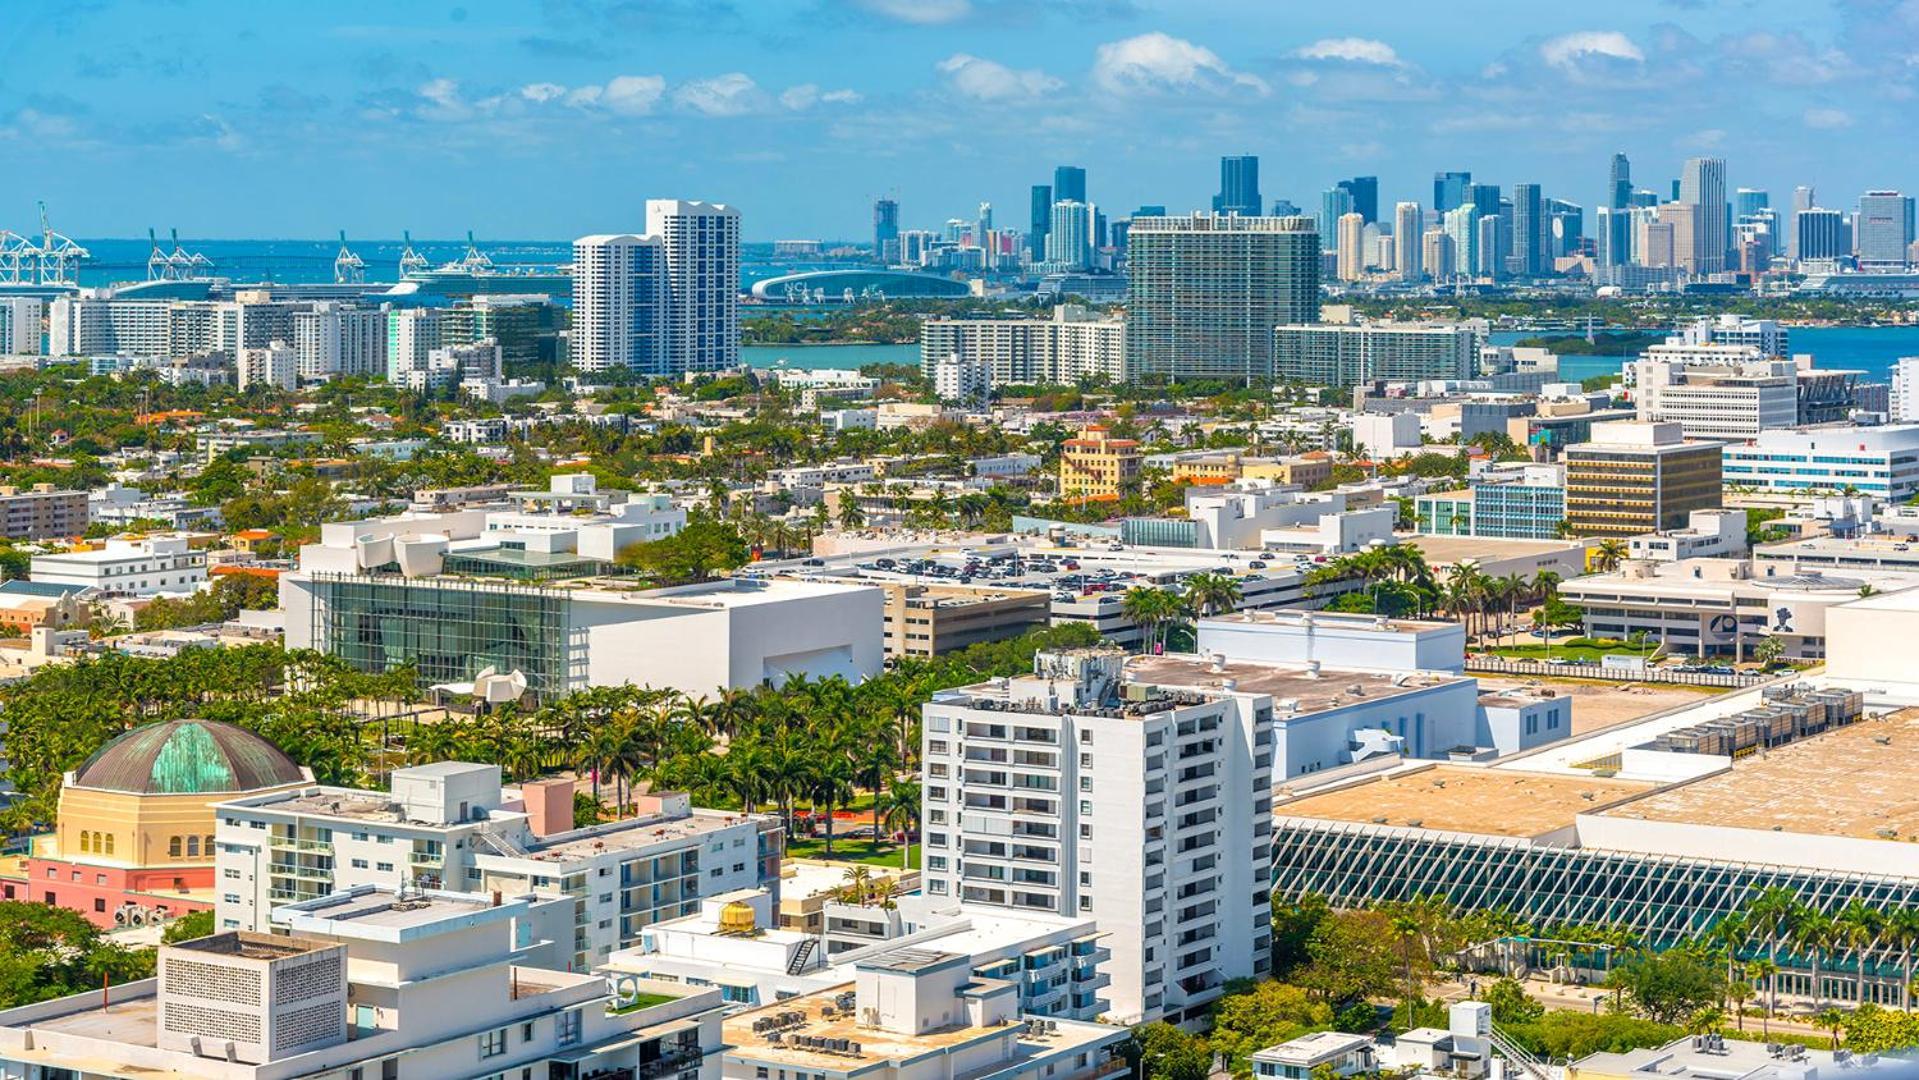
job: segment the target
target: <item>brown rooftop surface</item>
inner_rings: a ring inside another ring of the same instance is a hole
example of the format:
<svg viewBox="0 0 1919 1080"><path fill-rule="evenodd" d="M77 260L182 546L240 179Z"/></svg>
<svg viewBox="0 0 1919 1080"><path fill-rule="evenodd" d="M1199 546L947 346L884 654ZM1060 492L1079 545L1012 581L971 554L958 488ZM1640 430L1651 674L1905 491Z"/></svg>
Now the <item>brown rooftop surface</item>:
<svg viewBox="0 0 1919 1080"><path fill-rule="evenodd" d="M1275 816L1403 826L1413 825L1433 830L1515 837L1534 837L1572 824L1576 815L1650 791L1656 785L1635 781L1438 765L1393 773L1274 805Z"/></svg>
<svg viewBox="0 0 1919 1080"><path fill-rule="evenodd" d="M1161 686L1202 690L1221 690L1225 680L1233 680L1235 692L1266 694L1278 699L1298 701L1294 715L1317 712L1359 701L1376 701L1465 680L1459 677L1433 673L1385 674L1323 668L1315 677L1303 667L1262 664L1228 663L1216 669L1210 661L1178 656L1143 656L1130 659L1126 668L1139 682ZM1283 723L1288 717L1287 710L1277 710L1276 719Z"/></svg>
<svg viewBox="0 0 1919 1080"><path fill-rule="evenodd" d="M1879 720L1865 720L1766 751L1764 755L1739 761L1730 769L1609 810L1606 816L1638 819L1870 839L1912 840L1919 832L1919 709L1905 709Z"/></svg>
<svg viewBox="0 0 1919 1080"><path fill-rule="evenodd" d="M812 994L788 999L766 1007L737 1014L723 1022L723 1040L748 1058L822 1069L844 1070L855 1063L864 1066L891 1059L915 1059L931 1051L961 1045L994 1031L1013 1032L1015 1028L977 1028L961 1023L918 1035L892 1032L859 1024L851 1013L838 1010L829 1018L822 1011L833 1007L836 996L855 987L852 982ZM783 1029L783 1043L771 1044L764 1035L753 1033L751 1023L765 1015L798 1010L806 1016L801 1024ZM792 1045L793 1037L801 1035L823 1038L844 1038L861 1046L860 1053L829 1053Z"/></svg>
<svg viewBox="0 0 1919 1080"><path fill-rule="evenodd" d="M1465 559L1488 561L1510 558L1536 557L1561 552L1578 550L1582 545L1576 540L1540 540L1418 534L1400 534L1400 543L1417 546L1428 564L1434 566L1451 565Z"/></svg>

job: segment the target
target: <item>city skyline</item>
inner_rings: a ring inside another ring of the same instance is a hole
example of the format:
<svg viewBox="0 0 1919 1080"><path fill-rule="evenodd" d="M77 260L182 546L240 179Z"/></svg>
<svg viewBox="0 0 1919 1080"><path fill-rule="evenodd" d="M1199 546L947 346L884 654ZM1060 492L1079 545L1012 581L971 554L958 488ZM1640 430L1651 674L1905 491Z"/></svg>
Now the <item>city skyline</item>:
<svg viewBox="0 0 1919 1080"><path fill-rule="evenodd" d="M903 226L923 227L987 202L1013 209L1061 163L1087 168L1087 201L1117 217L1144 201L1179 212L1211 205L1221 155L1258 154L1262 195L1308 206L1338 176L1379 175L1381 204L1429 200L1433 172L1461 168L1508 188L1526 182L1590 209L1603 203L1608 155L1625 150L1645 187L1676 177L1687 157L1726 157L1729 185L1785 191L1810 183L1827 206L1850 207L1866 190L1916 187L1894 131L1896 98L1914 77L1902 59L1919 41L1919 14L1857 2L1765 14L1731 4L1625 3L1605 14L1530 12L1526 31L1490 33L1498 5L1290 14L1286 25L1248 36L1244 26L1269 14L1249 3L1186 8L1111 0L1052 5L1042 15L996 0L851 0L735 7L725 4L332 5L293 34L270 14L193 1L168 6L28 4L0 35L14 61L0 80L0 131L17 179L0 187L0 227L28 230L35 199L48 199L63 230L82 236L136 236L152 224L200 237L417 234L560 238L635 226L649 194L739 205L746 239L865 237L875 197L897 197ZM1869 163L1849 151L1863 139L1880 151Z"/></svg>

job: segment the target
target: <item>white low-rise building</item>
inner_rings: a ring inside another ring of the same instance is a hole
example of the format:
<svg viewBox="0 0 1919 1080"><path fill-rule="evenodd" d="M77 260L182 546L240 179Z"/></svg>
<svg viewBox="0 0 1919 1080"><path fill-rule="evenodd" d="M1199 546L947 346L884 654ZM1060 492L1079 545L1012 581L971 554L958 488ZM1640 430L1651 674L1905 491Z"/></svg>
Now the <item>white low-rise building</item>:
<svg viewBox="0 0 1919 1080"><path fill-rule="evenodd" d="M562 960L579 971L638 941L646 926L697 912L701 896L747 888L778 890L782 832L776 818L693 808L682 793L641 795L635 818L574 830L571 781L550 781L502 790L498 766L450 762L395 770L388 792L311 785L223 803L216 808L217 925L225 929L266 931L284 905L362 886L432 888L467 894L553 892L571 896Z"/></svg>
<svg viewBox="0 0 1919 1080"><path fill-rule="evenodd" d="M1108 980L1101 967L1111 953L1092 919L979 907L915 894L882 903L830 902L823 911L823 934L771 927L772 898L762 889L706 897L697 915L649 926L637 947L613 953L600 970L630 972L655 980L719 987L726 1001L756 1007L849 982L858 963L900 948L930 949L967 956L976 977L1008 981L1018 989L1022 1013L1090 1020L1106 1012L1108 1003L1100 993Z"/></svg>
<svg viewBox="0 0 1919 1080"><path fill-rule="evenodd" d="M272 1080L312 1077L400 1080L482 1077L625 1075L653 1080L716 1080L721 1042L721 1000L716 992L569 971L551 961L551 932L565 924L567 897L520 894L482 898L437 892L363 888L284 908L272 934L232 930L160 948L157 977L0 1012L0 1073L10 1077L64 1077L83 1080L129 1077Z"/></svg>
<svg viewBox="0 0 1919 1080"><path fill-rule="evenodd" d="M976 977L966 955L908 948L858 963L851 982L742 1013L725 1020L721 1080L766 1080L776 1074L873 1080L1092 1080L1121 1070L1114 1051L1130 1037L1125 1028L1107 1024L1022 1016L1017 989L1007 981Z"/></svg>
<svg viewBox="0 0 1919 1080"><path fill-rule="evenodd" d="M157 535L135 540L108 539L96 547L79 548L66 552L32 556L29 575L33 581L132 595L185 594L197 591L207 580L207 558L205 552L193 549L185 535Z"/></svg>

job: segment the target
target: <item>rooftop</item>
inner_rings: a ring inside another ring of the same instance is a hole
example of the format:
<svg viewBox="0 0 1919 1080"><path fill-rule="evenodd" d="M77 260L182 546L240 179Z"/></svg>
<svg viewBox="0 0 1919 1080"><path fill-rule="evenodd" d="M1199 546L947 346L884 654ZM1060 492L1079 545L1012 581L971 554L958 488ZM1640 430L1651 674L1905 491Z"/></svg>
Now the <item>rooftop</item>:
<svg viewBox="0 0 1919 1080"><path fill-rule="evenodd" d="M1054 1021L1043 1033L1018 1024L974 1028L966 1023L963 1009L960 1023L917 1035L891 1031L859 1023L853 1009L838 1009L837 999L854 990L854 983L844 984L736 1014L725 1019L721 1039L732 1048L728 1053L752 1061L849 1074L886 1061L910 1061L998 1036L1014 1035L1019 1045L1012 1061L992 1061L985 1071L996 1075L1019 1059L1089 1049L1122 1038L1124 1029L1067 1020ZM768 1033L753 1031L753 1022L782 1013L799 1013L799 1022L779 1028L780 1043L771 1042ZM804 1048L794 1044L796 1036L846 1040L859 1050L835 1051ZM995 980L974 980L961 991L1009 985Z"/></svg>
<svg viewBox="0 0 1919 1080"><path fill-rule="evenodd" d="M1691 1038L1683 1038L1661 1047L1636 1049L1622 1053L1599 1052L1576 1061L1576 1070L1613 1077L1697 1078L1701 1080L1767 1080L1824 1075L1838 1065L1838 1072L1874 1067L1893 1068L1910 1074L1911 1062L1898 1058L1849 1055L1842 1064L1831 1051L1785 1046L1780 1053L1797 1056L1797 1061L1772 1055L1766 1042L1740 1039L1719 1039L1711 1049L1695 1047Z"/></svg>
<svg viewBox="0 0 1919 1080"><path fill-rule="evenodd" d="M1307 793L1274 806L1275 816L1423 828L1441 831L1528 838L1572 825L1577 815L1652 791L1656 785L1646 782L1437 765L1390 771L1372 779Z"/></svg>
<svg viewBox="0 0 1919 1080"><path fill-rule="evenodd" d="M177 943L168 948L190 952L239 957L245 959L268 961L290 958L337 947L330 943L307 938L263 934L246 931L229 931Z"/></svg>
<svg viewBox="0 0 1919 1080"><path fill-rule="evenodd" d="M1367 614L1350 614L1293 609L1249 610L1205 617L1207 623L1293 626L1297 627L1312 625L1322 630L1333 629L1363 630L1372 633L1385 632L1411 634L1456 629L1459 624L1450 621L1406 618L1384 618Z"/></svg>
<svg viewBox="0 0 1919 1080"><path fill-rule="evenodd" d="M1605 810L1605 816L1866 839L1911 839L1919 836L1919 767L1919 709L1904 709L1878 720L1865 720L1792 742L1735 763L1733 768Z"/></svg>
<svg viewBox="0 0 1919 1080"><path fill-rule="evenodd" d="M1135 656L1127 661L1126 669L1139 683L1179 689L1223 691L1225 681L1232 680L1235 692L1270 695L1277 699L1298 702L1292 715L1323 711L1362 700L1380 700L1467 680L1446 674L1426 672L1388 674L1324 668L1315 674L1300 666L1230 662L1220 665L1195 656ZM1290 717L1284 709L1275 718L1283 723Z"/></svg>
<svg viewBox="0 0 1919 1080"><path fill-rule="evenodd" d="M656 816L630 819L555 835L529 847L526 858L543 862L564 862L589 860L603 854L640 850L657 844L701 836L726 828L752 822L754 818L741 814L695 808L690 815L683 817Z"/></svg>
<svg viewBox="0 0 1919 1080"><path fill-rule="evenodd" d="M1436 567L1453 565L1466 560L1486 561L1513 558L1527 558L1580 550L1584 546L1577 540L1539 540L1462 536L1400 535L1400 542L1418 547L1428 564Z"/></svg>
<svg viewBox="0 0 1919 1080"><path fill-rule="evenodd" d="M310 901L286 905L274 911L274 921L299 931L349 937L394 940L449 920L466 920L492 913L498 918L509 918L526 908L525 898L504 899L497 907L485 896L418 890L397 893L390 889L363 886L344 892L338 892Z"/></svg>

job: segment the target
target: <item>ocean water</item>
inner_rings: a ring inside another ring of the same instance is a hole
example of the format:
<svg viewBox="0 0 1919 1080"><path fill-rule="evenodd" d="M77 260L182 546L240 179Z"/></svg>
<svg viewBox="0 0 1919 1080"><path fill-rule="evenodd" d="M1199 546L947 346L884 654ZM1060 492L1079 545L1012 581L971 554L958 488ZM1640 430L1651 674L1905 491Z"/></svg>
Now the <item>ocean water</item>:
<svg viewBox="0 0 1919 1080"><path fill-rule="evenodd" d="M782 345L742 345L742 358L749 366L762 369L782 366L800 369L855 369L870 364L905 364L917 366L920 360L918 344L823 344L802 346Z"/></svg>
<svg viewBox="0 0 1919 1080"><path fill-rule="evenodd" d="M1818 367L1832 369L1854 369L1866 372L1866 381L1885 381L1898 358L1919 355L1919 326L1840 326L1836 327L1795 327L1790 329L1790 351L1796 354L1811 354ZM1565 356L1561 358L1560 372L1568 381L1618 373L1624 358L1609 357ZM1534 335L1514 333L1494 333L1490 339L1497 344L1507 344Z"/></svg>
<svg viewBox="0 0 1919 1080"><path fill-rule="evenodd" d="M178 249L212 260L211 274L243 282L302 284L332 282L340 243L335 239L220 240L180 239ZM145 238L76 239L91 255L80 267L80 283L87 287L146 280L152 244ZM476 248L500 267L551 268L571 261L571 242L550 240L493 240L477 238ZM805 270L826 268L834 264L772 259L772 244L743 244L741 284L746 289L764 278ZM368 281L398 281L398 260L405 246L401 239L349 239L348 246L365 264ZM415 239L412 248L435 266L463 258L468 247L464 239ZM163 252L174 252L176 242L163 234L157 239Z"/></svg>

